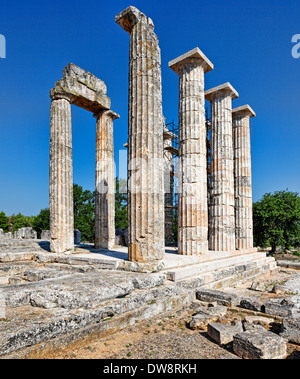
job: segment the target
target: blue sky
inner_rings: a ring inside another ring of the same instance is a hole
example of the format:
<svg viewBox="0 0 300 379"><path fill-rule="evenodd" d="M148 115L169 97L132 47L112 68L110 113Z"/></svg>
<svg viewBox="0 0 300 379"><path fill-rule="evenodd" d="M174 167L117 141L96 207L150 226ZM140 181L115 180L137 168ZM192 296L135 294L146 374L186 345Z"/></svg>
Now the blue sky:
<svg viewBox="0 0 300 379"><path fill-rule="evenodd" d="M131 2L121 0L105 1L56 1L58 0L2 2L0 16L0 34L5 35L7 46L7 59L0 59L0 209L9 215L20 212L26 215L35 215L43 208L48 207L49 115L50 102L49 91L62 76L62 70L70 62L74 63L105 81L112 104L112 109L122 116L114 125L116 159L127 139L128 79L129 35L114 22L115 15L132 4L153 19L160 42L162 62L163 109L167 122L178 120L178 76L168 68L168 61L198 46L215 65L215 69L206 75L206 90L229 81L241 96L232 103L234 108L248 103L257 112L257 117L251 120L253 195L254 201L260 199L264 193L284 189L300 192L300 131L300 59L293 59L291 52L293 45L291 41L294 34L300 34L300 0L229 0L225 1L217 0L154 0L150 1L138 0ZM94 190L95 158L95 120L90 113L72 106L73 131L74 182L90 190Z"/></svg>

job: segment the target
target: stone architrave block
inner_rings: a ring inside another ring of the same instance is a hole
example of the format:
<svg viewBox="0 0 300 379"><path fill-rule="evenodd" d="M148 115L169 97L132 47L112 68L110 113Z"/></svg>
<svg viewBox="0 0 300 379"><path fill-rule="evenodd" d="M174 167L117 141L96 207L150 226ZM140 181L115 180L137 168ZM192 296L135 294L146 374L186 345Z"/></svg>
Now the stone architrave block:
<svg viewBox="0 0 300 379"><path fill-rule="evenodd" d="M262 330L251 330L235 335L233 339L233 350L235 354L244 359L283 359L287 354L287 346L285 340L281 337L271 332Z"/></svg>

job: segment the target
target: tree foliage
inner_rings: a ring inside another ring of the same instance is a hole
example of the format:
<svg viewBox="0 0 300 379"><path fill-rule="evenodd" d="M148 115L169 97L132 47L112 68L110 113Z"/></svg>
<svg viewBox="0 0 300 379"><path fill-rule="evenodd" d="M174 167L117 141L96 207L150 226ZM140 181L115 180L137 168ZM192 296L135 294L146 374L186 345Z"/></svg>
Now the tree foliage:
<svg viewBox="0 0 300 379"><path fill-rule="evenodd" d="M95 234L95 193L88 190L84 190L83 187L76 184L74 184L73 189L74 211L74 229L79 229L81 233L81 241L94 242Z"/></svg>
<svg viewBox="0 0 300 379"><path fill-rule="evenodd" d="M28 227L32 227L32 225L34 220L34 216L25 216L20 213L16 214L13 214L10 218L9 226L9 230L10 232L14 232L21 228Z"/></svg>
<svg viewBox="0 0 300 379"><path fill-rule="evenodd" d="M276 247L281 247L288 249L291 247L298 247L300 244L300 199L299 194L286 190L284 191L278 191L273 194L269 193L266 193L261 200L253 204L253 219L254 241L255 245L263 247L270 246L272 247L272 252L276 252Z"/></svg>
<svg viewBox="0 0 300 379"><path fill-rule="evenodd" d="M49 230L50 228L50 213L49 208L44 208L46 209L42 209L38 215L34 217L34 219L32 223L32 227L36 232L37 230L38 239L39 237L40 239L42 230Z"/></svg>
<svg viewBox="0 0 300 379"><path fill-rule="evenodd" d="M3 230L5 233L8 232L8 219L5 213L6 212L1 211L0 214L0 229L4 229Z"/></svg>
<svg viewBox="0 0 300 379"><path fill-rule="evenodd" d="M128 227L127 206L127 192L126 190L127 184L126 180L122 179L116 178L116 182L115 203L115 227L124 229Z"/></svg>

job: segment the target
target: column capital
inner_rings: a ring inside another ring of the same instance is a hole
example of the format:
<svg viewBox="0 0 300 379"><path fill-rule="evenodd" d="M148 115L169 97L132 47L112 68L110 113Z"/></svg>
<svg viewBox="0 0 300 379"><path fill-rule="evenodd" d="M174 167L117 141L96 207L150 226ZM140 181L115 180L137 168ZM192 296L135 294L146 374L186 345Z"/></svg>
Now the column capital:
<svg viewBox="0 0 300 379"><path fill-rule="evenodd" d="M205 74L206 73L213 70L214 69L214 65L212 63L204 54L198 47L197 47L169 62L169 66L175 73L179 75L181 69L187 66L192 63L198 63L199 65L203 65L204 69Z"/></svg>
<svg viewBox="0 0 300 379"><path fill-rule="evenodd" d="M52 101L55 100L64 99L68 101L72 104L75 98L73 95L65 91L58 89L56 88L58 87L54 87L54 88L50 90L50 94L49 95Z"/></svg>
<svg viewBox="0 0 300 379"><path fill-rule="evenodd" d="M205 98L210 102L216 98L227 96L231 96L232 100L238 98L239 96L238 92L235 90L229 82L228 82L213 88L209 90L205 91Z"/></svg>
<svg viewBox="0 0 300 379"><path fill-rule="evenodd" d="M129 6L115 17L115 22L119 25L127 32L130 34L134 26L139 23L142 23L149 26L150 27L154 28L154 25L152 19L147 17L145 14L140 11L135 7L131 6Z"/></svg>
<svg viewBox="0 0 300 379"><path fill-rule="evenodd" d="M101 110L93 114L93 118L94 116L97 120L98 119L105 114L107 116L112 118L112 120L119 119L120 117L120 115L116 113L111 110Z"/></svg>
<svg viewBox="0 0 300 379"><path fill-rule="evenodd" d="M236 108L232 110L232 114L233 118L242 116L243 117L247 117L251 118L252 117L256 117L256 114L251 107L247 104L248 105L241 106Z"/></svg>

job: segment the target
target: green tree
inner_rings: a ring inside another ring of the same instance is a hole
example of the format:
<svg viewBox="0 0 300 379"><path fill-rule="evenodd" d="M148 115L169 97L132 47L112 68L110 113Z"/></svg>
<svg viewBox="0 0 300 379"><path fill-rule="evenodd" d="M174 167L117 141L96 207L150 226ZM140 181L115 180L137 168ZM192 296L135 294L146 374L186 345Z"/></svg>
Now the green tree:
<svg viewBox="0 0 300 379"><path fill-rule="evenodd" d="M38 239L39 237L40 239L42 230L49 230L50 228L50 215L49 208L44 208L46 209L42 209L38 215L34 217L34 219L32 223L32 227L36 232L37 230Z"/></svg>
<svg viewBox="0 0 300 379"><path fill-rule="evenodd" d="M124 229L128 227L127 206L127 193L126 188L127 184L126 180L122 179L116 178L116 182L115 203L115 227Z"/></svg>
<svg viewBox="0 0 300 379"><path fill-rule="evenodd" d="M32 227L32 222L33 224L34 217L30 216L25 216L20 213L16 214L18 215L13 214L10 218L9 231L13 232L21 228L26 227Z"/></svg>
<svg viewBox="0 0 300 379"><path fill-rule="evenodd" d="M280 246L288 250L292 246L296 247L299 246L300 240L300 199L299 194L286 190L284 191L278 191L273 194L269 193L266 193L261 200L253 204L253 219L254 241L255 245L263 247L271 246L272 252L276 252L276 247Z"/></svg>
<svg viewBox="0 0 300 379"><path fill-rule="evenodd" d="M5 213L6 212L1 211L0 214L0 229L4 229L3 230L5 233L8 232L8 219Z"/></svg>
<svg viewBox="0 0 300 379"><path fill-rule="evenodd" d="M82 186L74 184L73 188L74 210L74 229L79 229L81 233L81 240L90 242L94 242L95 234L95 193L88 190L83 190Z"/></svg>

